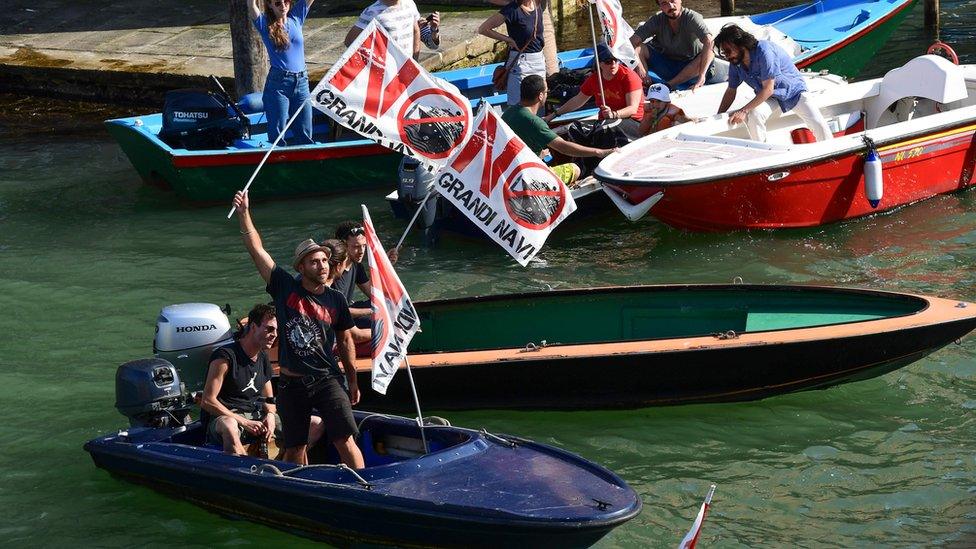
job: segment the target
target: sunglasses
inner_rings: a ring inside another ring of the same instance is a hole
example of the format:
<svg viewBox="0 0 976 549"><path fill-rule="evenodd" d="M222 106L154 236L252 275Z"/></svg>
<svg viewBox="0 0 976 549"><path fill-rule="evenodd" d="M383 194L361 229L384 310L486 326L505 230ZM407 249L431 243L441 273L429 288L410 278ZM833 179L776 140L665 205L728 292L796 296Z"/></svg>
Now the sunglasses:
<svg viewBox="0 0 976 549"><path fill-rule="evenodd" d="M356 227L351 229L350 229L349 233L351 236L355 236L364 235L366 230L362 227Z"/></svg>
<svg viewBox="0 0 976 549"><path fill-rule="evenodd" d="M291 4L290 0L278 0L273 3L275 7L282 7L286 4Z"/></svg>
<svg viewBox="0 0 976 549"><path fill-rule="evenodd" d="M602 64L611 65L616 63L619 61L616 59L612 59L608 60L601 60L600 63Z"/></svg>

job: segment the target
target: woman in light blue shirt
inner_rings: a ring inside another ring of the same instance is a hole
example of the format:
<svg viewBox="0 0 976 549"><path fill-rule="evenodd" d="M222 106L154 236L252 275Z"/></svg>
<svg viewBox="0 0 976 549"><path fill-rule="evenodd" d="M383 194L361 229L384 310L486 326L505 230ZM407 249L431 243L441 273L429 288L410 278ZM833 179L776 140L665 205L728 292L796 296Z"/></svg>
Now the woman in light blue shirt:
<svg viewBox="0 0 976 549"><path fill-rule="evenodd" d="M296 145L312 143L312 110L308 101L310 94L305 58L302 28L313 0L264 0L264 11L260 11L258 0L250 0L248 8L250 17L267 49L271 64L263 93L263 101L267 119L268 139L273 142L283 131L286 123L296 112L301 111L292 125L285 144Z"/></svg>

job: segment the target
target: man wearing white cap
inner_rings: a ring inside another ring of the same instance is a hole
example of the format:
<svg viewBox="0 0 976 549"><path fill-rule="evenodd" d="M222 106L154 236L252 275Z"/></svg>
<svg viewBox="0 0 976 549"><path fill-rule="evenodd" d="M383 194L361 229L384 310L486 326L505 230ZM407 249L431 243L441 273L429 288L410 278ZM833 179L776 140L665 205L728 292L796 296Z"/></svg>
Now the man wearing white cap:
<svg viewBox="0 0 976 549"><path fill-rule="evenodd" d="M666 85L660 83L649 86L646 95L647 102L639 130L641 135L647 135L692 120L684 114L683 110L672 103L670 99L670 91Z"/></svg>
<svg viewBox="0 0 976 549"><path fill-rule="evenodd" d="M296 279L275 262L264 248L260 237L251 219L247 192L237 192L233 203L238 215L240 230L244 243L262 278L267 284L266 291L273 297L280 335L278 339L280 371L277 402L284 429L285 460L303 465L307 464L307 446L312 408L321 412L328 439L335 447L342 461L351 468L364 468L363 456L354 439L358 432L350 407L360 400L356 373L354 345L351 332L353 321L344 296L327 286L330 250L309 239L299 243L295 250L293 266L301 277ZM332 351L333 345L337 347L344 366L349 388L348 395L339 382L342 374Z"/></svg>

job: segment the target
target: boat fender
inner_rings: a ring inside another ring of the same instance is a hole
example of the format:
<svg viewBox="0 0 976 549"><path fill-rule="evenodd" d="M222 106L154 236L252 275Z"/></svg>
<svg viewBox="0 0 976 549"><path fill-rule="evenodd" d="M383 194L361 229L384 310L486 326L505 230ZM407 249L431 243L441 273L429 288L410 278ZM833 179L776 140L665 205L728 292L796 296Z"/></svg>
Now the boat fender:
<svg viewBox="0 0 976 549"><path fill-rule="evenodd" d="M868 151L865 158L863 171L864 175L865 194L872 208L877 208L883 196L883 183L882 162L872 141L866 136L864 136L865 143L868 147Z"/></svg>

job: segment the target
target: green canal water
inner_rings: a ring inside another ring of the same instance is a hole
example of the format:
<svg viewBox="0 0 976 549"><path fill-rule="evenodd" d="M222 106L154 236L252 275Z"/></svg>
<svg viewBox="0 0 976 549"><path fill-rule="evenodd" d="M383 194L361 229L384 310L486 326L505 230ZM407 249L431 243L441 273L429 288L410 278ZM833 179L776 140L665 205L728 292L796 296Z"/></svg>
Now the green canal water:
<svg viewBox="0 0 976 549"><path fill-rule="evenodd" d="M114 478L96 468L81 447L86 440L125 425L113 407L115 368L124 361L150 355L155 316L166 304L196 301L229 303L238 313L266 297L224 207L186 208L164 193L142 186L126 159L98 125L100 119L125 112L106 107L53 104L2 97L7 112L0 121L0 395L4 419L0 425L0 539L4 546L97 547L168 546L303 546L311 542L263 526L224 518ZM976 530L976 336L900 370L869 381L750 403L603 412L526 413L483 411L444 414L456 424L521 435L571 450L615 470L642 495L644 513L603 539L601 548L673 547L688 528L710 483L719 485L700 543L707 547L975 546ZM523 270L490 243L446 237L436 249L425 248L417 234L409 237L397 270L415 299L598 285L700 282L808 283L856 286L951 296L976 302L976 192L939 197L883 215L811 230L706 235L685 234L648 219L631 224L612 212L568 224L555 235L536 261ZM353 195L257 204L253 215L269 249L278 259L286 259L298 239L325 236L337 222L357 215L359 204L367 204L385 241L394 241L403 226L388 213L379 192ZM875 66L877 74L921 50L929 42L917 8ZM945 31L974 63L974 1L943 3Z"/></svg>

